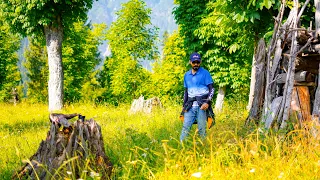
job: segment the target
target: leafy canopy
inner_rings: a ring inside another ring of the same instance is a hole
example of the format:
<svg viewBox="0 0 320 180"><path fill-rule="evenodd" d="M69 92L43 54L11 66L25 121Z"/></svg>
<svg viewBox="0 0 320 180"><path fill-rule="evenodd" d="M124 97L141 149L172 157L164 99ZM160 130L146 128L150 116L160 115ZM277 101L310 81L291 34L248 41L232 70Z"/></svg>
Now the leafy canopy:
<svg viewBox="0 0 320 180"><path fill-rule="evenodd" d="M86 13L92 6L93 0L4 0L6 1L1 1L0 6L1 11L3 11L6 19L10 24L14 31L20 33L25 36L30 35L32 36L35 35L43 34L44 27L48 26L53 27L57 26L61 24L66 30L72 27L74 22L81 19L86 19L87 16Z"/></svg>
<svg viewBox="0 0 320 180"><path fill-rule="evenodd" d="M206 6L208 15L201 19L199 27L195 30L195 34L200 38L201 44L205 45L207 49L204 55L208 69L213 74L213 78L216 84L220 87L226 86L235 93L244 93L248 91L252 58L256 41L265 34L273 21L272 16L275 12L271 9L277 4L274 0L260 1L251 1L247 4L240 0L232 1L217 0L209 2Z"/></svg>

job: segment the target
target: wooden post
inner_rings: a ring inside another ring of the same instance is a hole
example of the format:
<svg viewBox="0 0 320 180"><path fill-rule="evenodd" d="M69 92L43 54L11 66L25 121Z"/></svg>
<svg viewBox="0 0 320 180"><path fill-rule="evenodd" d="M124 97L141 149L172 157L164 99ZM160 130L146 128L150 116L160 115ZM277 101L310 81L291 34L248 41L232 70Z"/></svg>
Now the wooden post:
<svg viewBox="0 0 320 180"><path fill-rule="evenodd" d="M255 53L253 57L252 64L251 74L250 85L249 99L248 101L247 110L250 111L250 109L251 109L254 96L254 91L256 80L255 78L256 74L256 69L255 64L256 66L256 60L255 56L256 56L258 49L257 51L258 47L255 51Z"/></svg>
<svg viewBox="0 0 320 180"><path fill-rule="evenodd" d="M262 39L260 39L255 56L256 62L253 66L253 70L255 71L254 77L251 77L255 79L255 83L250 85L253 87L253 96L252 105L250 109L250 112L245 124L247 125L249 124L251 120L253 120L257 123L260 118L261 107L263 106L264 89L265 83L265 77L266 61L265 56L266 58L266 50L265 41Z"/></svg>
<svg viewBox="0 0 320 180"><path fill-rule="evenodd" d="M291 31L292 37L290 53L290 57L289 66L287 73L287 83L285 84L284 97L284 98L282 102L282 106L280 110L279 118L281 118L281 123L280 128L282 129L286 128L288 119L289 119L290 105L291 105L292 93L294 81L295 61L297 54L295 53L299 50L297 50L297 31ZM298 0L293 0L294 4L292 10L294 15L293 18L293 22L291 28L296 30L298 21L297 17L298 13L298 7L299 5Z"/></svg>
<svg viewBox="0 0 320 180"><path fill-rule="evenodd" d="M264 103L263 111L264 117L266 117L270 108L272 100L271 96L271 90L269 86L270 83L272 82L271 77L272 72L271 71L271 67L270 67L272 59L271 60L275 47L276 49L277 42L281 35L280 28L281 23L282 21L285 8L285 1L282 1L278 15L275 21L275 25L274 26L272 39L271 39L267 54L266 63L267 64L266 71L266 81Z"/></svg>

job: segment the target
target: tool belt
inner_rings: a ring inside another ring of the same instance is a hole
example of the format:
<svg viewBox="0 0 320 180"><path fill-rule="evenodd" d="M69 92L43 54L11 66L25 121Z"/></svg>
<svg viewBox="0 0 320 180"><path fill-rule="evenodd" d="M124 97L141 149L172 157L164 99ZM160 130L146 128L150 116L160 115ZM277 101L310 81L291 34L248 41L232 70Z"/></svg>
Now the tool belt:
<svg viewBox="0 0 320 180"><path fill-rule="evenodd" d="M208 103L209 105L208 109L206 110L207 120L207 125L209 129L215 124L215 115L212 108L211 103L212 102L207 99L208 97L208 95L204 95L202 96L190 97L189 96L187 101L184 105L182 111L180 115L180 120L183 121L184 121L184 113L190 110L191 109L194 102L196 100L198 104L200 108L203 103ZM197 121L195 121L194 124L197 124Z"/></svg>

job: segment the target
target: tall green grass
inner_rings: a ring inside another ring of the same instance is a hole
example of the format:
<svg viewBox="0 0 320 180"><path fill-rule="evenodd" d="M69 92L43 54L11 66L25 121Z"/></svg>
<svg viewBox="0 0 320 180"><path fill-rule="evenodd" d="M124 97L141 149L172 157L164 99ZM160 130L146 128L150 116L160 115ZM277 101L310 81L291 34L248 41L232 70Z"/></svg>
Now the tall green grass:
<svg viewBox="0 0 320 180"><path fill-rule="evenodd" d="M173 106L157 110L150 114L139 113L135 114L128 113L129 105L122 105L118 107L86 104L74 104L66 106L63 113L80 113L88 118L94 118L101 127L105 145L106 153L114 165L113 179L221 179L320 179L320 154L319 141L314 139L306 131L297 130L284 134L270 132L254 127L243 127L247 113L244 103L234 101L232 104L226 105L224 111L216 115L216 125L208 131L207 139L203 142L199 140L196 131L196 126L193 127L188 140L183 145L178 141L182 125L178 117L181 110L179 106ZM23 103L16 106L0 103L0 179L10 179L13 172L23 165L22 161L27 159L35 153L41 140L45 139L50 126L48 116L47 106L39 104L29 104ZM90 168L84 166L82 170L90 175L85 174L82 179L99 179L99 173L94 178ZM69 179L76 179L72 176L72 172L62 172L62 178Z"/></svg>

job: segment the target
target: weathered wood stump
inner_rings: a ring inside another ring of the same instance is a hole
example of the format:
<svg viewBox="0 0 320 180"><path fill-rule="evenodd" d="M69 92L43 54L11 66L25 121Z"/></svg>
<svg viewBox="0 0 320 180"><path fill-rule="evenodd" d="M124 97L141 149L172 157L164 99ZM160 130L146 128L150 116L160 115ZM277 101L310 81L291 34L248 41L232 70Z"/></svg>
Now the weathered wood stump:
<svg viewBox="0 0 320 180"><path fill-rule="evenodd" d="M158 107L162 108L162 104L159 98L158 97L154 97L146 100L145 101L143 96L141 96L137 99L134 99L132 105L131 103L131 107L129 111L131 113L142 112L147 113L151 113L154 108Z"/></svg>
<svg viewBox="0 0 320 180"><path fill-rule="evenodd" d="M108 179L111 175L112 169L112 165L105 153L104 145L100 126L92 119L88 120L84 120L84 116L73 114L66 115L62 114L50 114L49 118L51 122L50 130L47 135L47 138L41 142L37 151L22 168L13 175L12 179L30 178L33 179L62 179L69 176L68 173L72 175L73 178L79 178L83 175L85 168L89 166L92 171L99 172L102 179ZM67 120L77 116L80 118L70 126Z"/></svg>

